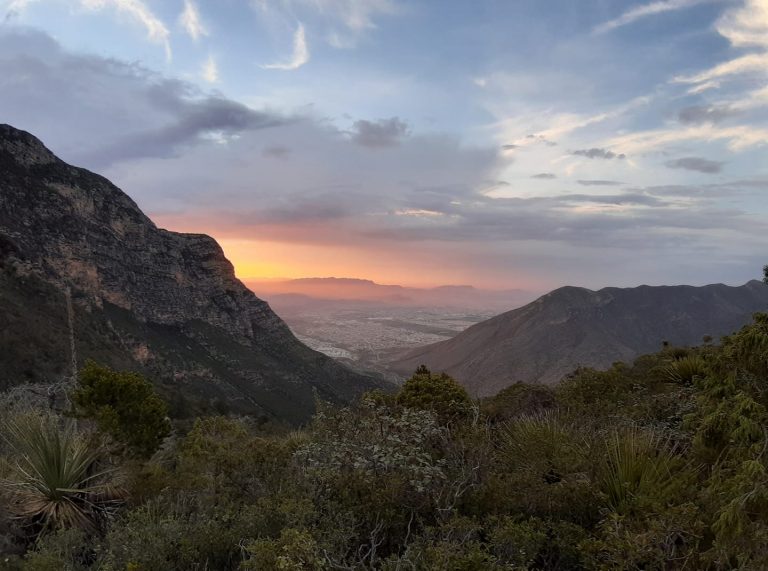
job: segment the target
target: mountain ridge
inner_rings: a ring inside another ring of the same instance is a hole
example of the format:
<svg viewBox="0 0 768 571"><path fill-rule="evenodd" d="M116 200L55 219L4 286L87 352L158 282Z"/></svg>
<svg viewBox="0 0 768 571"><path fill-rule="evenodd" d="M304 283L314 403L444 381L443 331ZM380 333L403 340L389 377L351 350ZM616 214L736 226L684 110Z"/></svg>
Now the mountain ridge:
<svg viewBox="0 0 768 571"><path fill-rule="evenodd" d="M755 279L741 286L714 284L703 286L640 286L633 288L606 287L597 291L573 286L561 287L520 308L509 311L472 326L451 339L407 352L392 363L393 370L406 376L421 364L452 374L477 396L488 396L517 381L555 383L578 366L606 367L617 361L628 361L642 354L658 350L663 341L683 345L698 344L704 335L716 337L728 334L748 322L753 312L768 309L768 287Z"/></svg>
<svg viewBox="0 0 768 571"><path fill-rule="evenodd" d="M391 284L380 284L370 279L328 277L324 278L311 277L286 280L264 281L253 279L244 279L244 283L261 297L268 299L277 299L281 296L296 295L304 295L320 301L337 300L360 301L377 301L393 305L443 307L471 307L500 309L518 305L531 300L535 295L531 292L518 289L496 290L485 290L469 285L444 285L424 288Z"/></svg>
<svg viewBox="0 0 768 571"><path fill-rule="evenodd" d="M264 300L258 298L235 277L234 269L215 239L202 234L181 234L158 228L127 195L102 176L62 162L33 135L6 125L0 125L0 252L7 292L0 300L17 299L15 315L8 311L10 303L0 304L10 325L23 337L23 316L18 310L26 304L33 308L41 300L24 299L24 292L11 286L20 280L32 281L52 300L69 287L76 315L90 314L91 326L116 332L102 358L124 367L128 363L163 380L170 388L190 389L203 401L214 398L224 402L239 401L236 408L273 418L284 417L296 422L310 417L316 393L334 402L347 402L365 389L381 386L378 381L352 372L327 357L302 345ZM20 375L10 355L0 361L0 374ZM46 335L33 335L41 351L48 352L52 346ZM26 380L42 380L42 376L31 369L23 375ZM91 346L81 348L82 359L94 352ZM86 331L78 331L78 340L88 336ZM45 311L56 311L57 301Z"/></svg>

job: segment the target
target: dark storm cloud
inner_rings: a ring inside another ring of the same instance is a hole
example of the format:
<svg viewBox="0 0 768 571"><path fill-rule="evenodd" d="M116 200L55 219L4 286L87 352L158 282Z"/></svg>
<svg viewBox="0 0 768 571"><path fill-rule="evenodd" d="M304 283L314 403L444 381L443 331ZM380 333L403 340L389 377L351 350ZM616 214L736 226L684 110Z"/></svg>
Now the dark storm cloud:
<svg viewBox="0 0 768 571"><path fill-rule="evenodd" d="M684 124L693 124L695 125L709 123L718 123L728 119L740 115L739 111L733 109L726 105L706 105L704 106L692 106L681 109L678 113L678 120Z"/></svg>
<svg viewBox="0 0 768 571"><path fill-rule="evenodd" d="M618 154L610 150L599 148L592 148L588 149L585 149L573 151L573 155L582 156L592 159L617 159L621 160L626 158L626 154Z"/></svg>
<svg viewBox="0 0 768 571"><path fill-rule="evenodd" d="M583 186L619 186L623 184L622 182L609 180L578 180L577 183Z"/></svg>
<svg viewBox="0 0 768 571"><path fill-rule="evenodd" d="M555 174L551 173L541 173L534 175L530 178L537 179L551 180L557 178Z"/></svg>
<svg viewBox="0 0 768 571"><path fill-rule="evenodd" d="M360 120L354 121L352 132L352 140L360 145L373 148L394 146L399 144L408 133L408 124L397 117L393 117L388 119L381 119L377 121Z"/></svg>
<svg viewBox="0 0 768 571"><path fill-rule="evenodd" d="M709 174L713 174L720 173L725 162L715 161L698 157L685 157L679 159L668 161L664 164L669 168L676 169L682 169Z"/></svg>

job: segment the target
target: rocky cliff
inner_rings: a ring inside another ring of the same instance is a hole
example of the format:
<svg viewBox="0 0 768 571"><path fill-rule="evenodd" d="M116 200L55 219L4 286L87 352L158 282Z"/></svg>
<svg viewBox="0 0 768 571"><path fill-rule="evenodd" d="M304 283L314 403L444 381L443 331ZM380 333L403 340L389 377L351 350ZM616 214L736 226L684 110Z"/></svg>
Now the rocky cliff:
<svg viewBox="0 0 768 571"><path fill-rule="evenodd" d="M477 396L489 396L517 381L555 383L579 366L606 367L617 361L630 361L639 355L660 350L663 340L675 345L693 345L701 343L703 336L710 335L716 340L748 323L755 311L768 311L768 287L756 280L738 288L717 284L700 287L684 286L642 286L634 288L605 288L598 291L575 287L560 288L527 305L475 325L451 339L411 351L402 357L391 367L406 376L422 363L437 371L447 371Z"/></svg>
<svg viewBox="0 0 768 571"><path fill-rule="evenodd" d="M214 239L205 235L173 233L156 227L128 196L103 177L62 162L31 134L0 124L0 311L2 321L0 371L5 385L26 381L47 381L66 373L69 357L66 345L68 322L64 292L69 287L74 306L78 359L94 357L117 366L141 369L154 378L175 398L193 399L195 406L206 403L293 421L305 419L313 408L314 394L334 402L345 402L379 382L351 371L300 343L280 318L235 277L233 268Z"/></svg>

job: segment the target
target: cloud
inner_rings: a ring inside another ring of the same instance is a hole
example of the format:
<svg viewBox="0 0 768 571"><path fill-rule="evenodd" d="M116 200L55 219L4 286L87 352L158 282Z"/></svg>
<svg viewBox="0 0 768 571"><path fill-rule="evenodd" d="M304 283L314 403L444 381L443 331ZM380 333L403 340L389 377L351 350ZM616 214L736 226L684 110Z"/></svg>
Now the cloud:
<svg viewBox="0 0 768 571"><path fill-rule="evenodd" d="M398 14L401 10L401 3L395 0L284 0L280 2L270 2L266 0L251 0L251 5L263 14L277 12L281 18L298 17L313 22L316 26L325 28L321 35L325 37L328 44L337 49L352 49L365 33L377 27L376 20L381 16Z"/></svg>
<svg viewBox="0 0 768 571"><path fill-rule="evenodd" d="M686 9L707 2L716 0L662 0L634 7L626 11L618 17L612 20L606 22L594 28L593 33L598 34L602 34L651 16Z"/></svg>
<svg viewBox="0 0 768 571"><path fill-rule="evenodd" d="M546 135L542 135L528 134L525 138L530 141L534 141L542 144L546 146L552 147L557 146L557 142L552 141L548 139Z"/></svg>
<svg viewBox="0 0 768 571"><path fill-rule="evenodd" d="M240 103L220 97L210 96L197 99L188 99L174 94L174 85L167 92L153 94L168 99L166 103L174 106L171 120L164 125L156 127L149 127L119 138L113 143L104 145L83 157L88 163L106 166L113 163L141 157L173 157L180 153L184 148L197 145L208 140L225 142L230 138L248 131L273 127L283 124L287 119L267 113L256 111Z"/></svg>
<svg viewBox="0 0 768 571"><path fill-rule="evenodd" d="M378 15L394 14L398 11L398 4L391 0L289 0L292 4L309 6L314 8L321 13L341 21L345 27L354 32L360 32L367 29L375 28L374 18Z"/></svg>
<svg viewBox="0 0 768 571"><path fill-rule="evenodd" d="M286 158L291 152L290 148L284 146L278 145L271 145L265 147L262 151L262 156L266 157L275 158L279 159Z"/></svg>
<svg viewBox="0 0 768 571"><path fill-rule="evenodd" d="M608 144L618 146L632 153L646 152L652 150L687 141L725 141L731 151L738 151L753 147L765 145L768 140L768 129L750 125L738 125L722 127L710 124L702 124L685 127L652 129L644 131L637 131L618 136L608 141Z"/></svg>
<svg viewBox="0 0 768 571"><path fill-rule="evenodd" d="M142 0L79 0L81 4L87 9L98 10L110 5L119 12L125 14L139 23L145 28L148 38L152 41L163 45L168 60L172 59L172 52L170 44L170 33L167 27L150 9Z"/></svg>
<svg viewBox="0 0 768 571"><path fill-rule="evenodd" d="M573 151L572 155L583 156L592 159L617 159L622 160L626 158L626 154L618 154L609 150L601 148L591 148L589 149L585 149Z"/></svg>
<svg viewBox="0 0 768 571"><path fill-rule="evenodd" d="M700 106L692 106L681 109L678 113L678 119L681 123L686 124L719 123L728 119L739 115L740 111L735 109L728 105L702 105Z"/></svg>
<svg viewBox="0 0 768 571"><path fill-rule="evenodd" d="M541 173L533 175L532 176L531 178L536 179L549 179L549 180L557 178L555 174L551 173Z"/></svg>
<svg viewBox="0 0 768 571"><path fill-rule="evenodd" d="M143 0L74 0L87 10L97 11L109 7L114 8L117 12L125 15L142 26L146 31L148 39L163 46L167 60L172 60L172 51L170 41L170 31L160 18L155 15ZM6 19L22 11L27 7L43 0L12 0L7 5Z"/></svg>
<svg viewBox="0 0 768 571"><path fill-rule="evenodd" d="M201 72L201 76L203 80L209 83L214 84L219 81L219 75L218 66L216 60L213 55L209 55L203 64Z"/></svg>
<svg viewBox="0 0 768 571"><path fill-rule="evenodd" d="M576 181L578 184L584 186L619 186L623 184L622 182L610 180L585 180L581 179Z"/></svg>
<svg viewBox="0 0 768 571"><path fill-rule="evenodd" d="M720 83L716 80L722 80L732 76L743 75L753 73L763 73L768 65L768 54L764 53L754 53L744 55L717 65L705 71L690 75L686 75L676 76L673 80L675 83L698 84L697 92L702 91L704 87L709 88L719 87Z"/></svg>
<svg viewBox="0 0 768 571"><path fill-rule="evenodd" d="M304 25L300 22L294 34L293 45L293 52L291 58L287 62L262 65L261 67L265 69L286 70L295 70L306 64L310 60L310 55L306 40Z"/></svg>
<svg viewBox="0 0 768 571"><path fill-rule="evenodd" d="M744 0L738 4L728 9L721 15L716 24L716 28L719 34L729 41L732 46L739 48L749 48L758 50L737 57L695 74L676 76L673 81L678 83L695 84L691 91L700 92L704 90L720 86L720 82L737 76L752 75L763 77L768 66L768 0Z"/></svg>
<svg viewBox="0 0 768 571"><path fill-rule="evenodd" d="M210 35L203 23L198 9L192 0L184 0L184 9L179 19L181 25L187 33L194 41L198 41L201 37Z"/></svg>
<svg viewBox="0 0 768 571"><path fill-rule="evenodd" d="M516 144L503 144L505 145L501 145L501 149L506 151L509 150L514 150L520 148L520 145Z"/></svg>
<svg viewBox="0 0 768 571"><path fill-rule="evenodd" d="M508 175L509 161L499 152L499 142L475 146L455 136L410 130L402 118L360 120L348 131L326 117L254 108L131 63L70 53L45 34L9 29L0 31L0 106L5 120L38 136L65 160L100 172L122 187L159 225L175 230L212 233L218 240L240 243L254 262L296 260L303 251L313 262L325 253L329 271L336 271L351 258L361 259L359 269L397 268L401 275L454 275L512 283L521 275L539 271L545 283L581 279L609 282L620 274L625 282L688 280L694 275L684 262L708 253L707 275L726 276L735 256L756 257L768 247L766 221L754 208L766 182L744 181L743 187L716 187L604 189L552 196L529 196L529 190L499 183ZM620 177L643 173L617 161L590 162L566 155L565 160L581 165L583 179ZM524 155L547 154L527 167L530 174L555 168L552 155L564 155L531 139L536 148ZM625 151L628 147L603 142L599 150L613 149ZM539 125L530 124L519 133L539 133ZM387 146L386 152L371 152L370 144ZM488 192L489 185L500 186L497 193Z"/></svg>
<svg viewBox="0 0 768 571"><path fill-rule="evenodd" d="M697 157L685 157L679 159L668 161L665 164L668 168L689 170L709 174L715 174L721 172L724 162L710 160Z"/></svg>
<svg viewBox="0 0 768 571"><path fill-rule="evenodd" d="M172 157L190 147L209 142L226 140L250 130L270 128L293 120L271 112L259 111L220 95L206 94L187 82L163 77L137 65L94 56L82 56L66 52L49 35L27 30L9 30L0 34L0 76L6 80L0 93L0 105L7 121L59 143L64 158L91 168L101 169L122 161L144 157ZM43 109L69 110L46 118Z"/></svg>
<svg viewBox="0 0 768 571"><path fill-rule="evenodd" d="M377 121L359 120L354 122L351 136L353 141L362 146L374 148L387 147L391 147L399 144L408 133L408 125L397 117L393 117L388 119L381 119Z"/></svg>

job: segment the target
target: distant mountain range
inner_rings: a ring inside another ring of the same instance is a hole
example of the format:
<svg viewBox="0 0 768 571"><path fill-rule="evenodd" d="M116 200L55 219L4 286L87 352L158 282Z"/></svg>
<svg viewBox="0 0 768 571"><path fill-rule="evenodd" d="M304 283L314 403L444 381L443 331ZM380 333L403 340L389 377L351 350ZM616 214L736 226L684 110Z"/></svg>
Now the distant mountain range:
<svg viewBox="0 0 768 571"><path fill-rule="evenodd" d="M738 287L719 284L700 287L684 286L643 286L632 288L605 288L598 291L575 287L563 287L543 296L531 303L470 327L451 339L410 351L392 363L392 369L407 376L420 364L451 374L477 396L491 395L517 381L555 383L578 366L606 367L617 361L629 361L642 354L660 350L663 340L678 345L700 344L704 335L710 335L716 340L748 323L754 311L768 311L768 287L757 280Z"/></svg>
<svg viewBox="0 0 768 571"><path fill-rule="evenodd" d="M419 288L396 285L384 285L363 279L327 277L325 278L307 278L275 281L261 280L244 280L245 284L258 295L277 305L301 303L301 296L315 300L373 302L380 304L398 306L479 308L486 309L507 309L530 301L535 297L534 293L518 289L500 290L486 290L467 285L447 285L430 288Z"/></svg>
<svg viewBox="0 0 768 571"><path fill-rule="evenodd" d="M0 362L0 390L23 382L56 382L70 373L69 326L66 291L71 295L78 363L91 358L120 369L134 369L146 373L170 399L185 401L189 407L254 413L265 418L300 422L308 419L314 409L315 396L338 403L348 402L365 390L383 385L380 381L354 372L299 342L282 320L235 277L233 268L216 242L206 235L173 233L156 227L127 195L102 177L59 160L36 137L7 125L0 125Z"/></svg>

